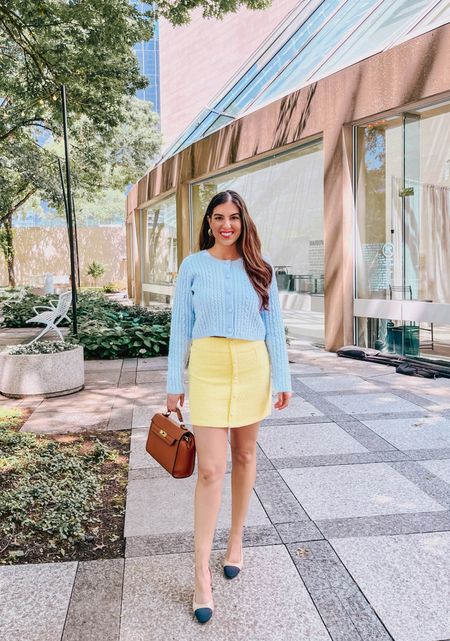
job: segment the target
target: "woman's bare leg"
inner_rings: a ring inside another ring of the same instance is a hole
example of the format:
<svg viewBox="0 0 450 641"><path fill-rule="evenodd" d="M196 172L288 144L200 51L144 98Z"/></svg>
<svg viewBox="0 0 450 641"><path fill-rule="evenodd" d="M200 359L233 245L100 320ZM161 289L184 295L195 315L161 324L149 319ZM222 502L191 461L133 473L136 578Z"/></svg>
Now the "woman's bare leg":
<svg viewBox="0 0 450 641"><path fill-rule="evenodd" d="M256 445L260 422L246 426L230 429L230 441L232 456L232 519L226 558L230 562L239 562L241 558L241 550L244 524L248 510L249 501L256 477Z"/></svg>
<svg viewBox="0 0 450 641"><path fill-rule="evenodd" d="M206 603L211 597L209 562L218 513L220 508L223 482L226 469L227 435L227 428L194 427L198 467L198 475L195 493L195 585L196 599L198 603Z"/></svg>

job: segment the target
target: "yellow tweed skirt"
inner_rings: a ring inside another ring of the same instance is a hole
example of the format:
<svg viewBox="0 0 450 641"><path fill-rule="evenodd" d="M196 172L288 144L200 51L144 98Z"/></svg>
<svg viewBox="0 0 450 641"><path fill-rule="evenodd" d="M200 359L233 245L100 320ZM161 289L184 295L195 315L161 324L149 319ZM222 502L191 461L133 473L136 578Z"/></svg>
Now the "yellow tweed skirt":
<svg viewBox="0 0 450 641"><path fill-rule="evenodd" d="M247 340L223 337L206 337L192 340L188 366L189 382L189 403L191 424L195 426L222 427L240 427L260 421L271 414L271 392L270 361L265 340Z"/></svg>

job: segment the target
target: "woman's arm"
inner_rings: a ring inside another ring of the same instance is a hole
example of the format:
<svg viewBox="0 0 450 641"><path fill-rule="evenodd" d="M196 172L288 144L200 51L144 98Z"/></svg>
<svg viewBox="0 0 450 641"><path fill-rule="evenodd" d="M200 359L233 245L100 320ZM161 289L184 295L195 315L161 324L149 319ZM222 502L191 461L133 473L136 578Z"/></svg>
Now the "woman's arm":
<svg viewBox="0 0 450 641"><path fill-rule="evenodd" d="M269 291L269 310L262 310L261 313L266 329L266 337L265 339L271 361L273 388L273 393L286 392L291 392L292 388L285 334L283 317L282 316L277 285L273 266L271 264L272 270L272 279ZM264 256L264 260L270 264L268 258Z"/></svg>
<svg viewBox="0 0 450 641"><path fill-rule="evenodd" d="M171 320L170 336L168 360L168 367L167 390L167 394L184 394L184 370L189 352L190 345L192 337L192 330L194 317L191 285L192 287L192 274L189 265L188 256L182 262L179 269L176 281Z"/></svg>

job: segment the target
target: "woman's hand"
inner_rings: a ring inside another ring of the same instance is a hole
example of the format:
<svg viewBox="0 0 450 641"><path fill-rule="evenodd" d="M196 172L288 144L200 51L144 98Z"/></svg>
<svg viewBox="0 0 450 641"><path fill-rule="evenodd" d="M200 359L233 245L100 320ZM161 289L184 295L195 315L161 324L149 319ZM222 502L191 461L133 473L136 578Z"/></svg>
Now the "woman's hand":
<svg viewBox="0 0 450 641"><path fill-rule="evenodd" d="M278 395L278 401L273 406L279 410L286 408L288 406L290 398L292 397L292 392L279 392Z"/></svg>
<svg viewBox="0 0 450 641"><path fill-rule="evenodd" d="M183 407L185 394L184 396L184 392L183 394L168 394L167 397L167 409L171 411L176 411L178 400L180 403L180 407Z"/></svg>

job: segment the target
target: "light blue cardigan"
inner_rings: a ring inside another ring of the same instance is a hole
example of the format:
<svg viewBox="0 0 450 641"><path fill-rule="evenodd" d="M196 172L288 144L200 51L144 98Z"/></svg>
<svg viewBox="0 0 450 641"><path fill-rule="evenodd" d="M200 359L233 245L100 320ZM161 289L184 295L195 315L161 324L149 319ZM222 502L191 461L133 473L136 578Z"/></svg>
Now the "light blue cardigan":
<svg viewBox="0 0 450 641"><path fill-rule="evenodd" d="M269 292L269 310L259 311L260 300L246 272L242 258L234 260L222 260L213 256L205 249L186 257L181 263L176 282L172 311L168 363L167 393L176 394L184 393L183 375L189 353L191 340L211 336L222 336L250 340L265 340L270 357L272 376L273 392L292 391L283 320L280 307L276 280L273 274ZM271 263L265 255L264 260Z"/></svg>

